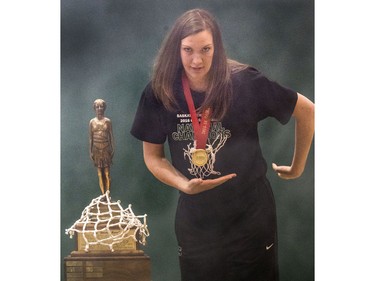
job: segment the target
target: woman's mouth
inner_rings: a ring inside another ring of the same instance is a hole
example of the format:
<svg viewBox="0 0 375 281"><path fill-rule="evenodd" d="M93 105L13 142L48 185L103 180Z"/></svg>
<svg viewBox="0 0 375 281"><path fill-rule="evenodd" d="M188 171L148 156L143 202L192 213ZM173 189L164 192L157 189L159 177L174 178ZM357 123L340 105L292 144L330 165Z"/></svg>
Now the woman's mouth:
<svg viewBox="0 0 375 281"><path fill-rule="evenodd" d="M191 67L191 70L195 72L198 72L202 70L204 68L202 67Z"/></svg>

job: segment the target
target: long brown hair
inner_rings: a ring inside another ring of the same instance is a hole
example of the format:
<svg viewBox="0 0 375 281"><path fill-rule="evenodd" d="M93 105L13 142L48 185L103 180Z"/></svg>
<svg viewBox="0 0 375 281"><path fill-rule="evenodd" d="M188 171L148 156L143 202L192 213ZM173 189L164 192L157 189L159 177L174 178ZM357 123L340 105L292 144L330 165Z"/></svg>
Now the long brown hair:
<svg viewBox="0 0 375 281"><path fill-rule="evenodd" d="M222 119L230 106L232 95L232 88L230 76L232 68L238 71L246 66L227 58L222 40L221 32L215 19L208 11L200 9L194 9L186 12L178 18L169 33L165 38L155 60L152 77L152 88L157 98L162 102L166 109L171 111L175 109L176 105L173 88L175 81L180 78L179 76L183 67L180 54L181 40L189 36L208 29L213 35L214 53L212 63L208 76L209 85L205 95L205 99L199 111L212 107L212 117L218 119Z"/></svg>

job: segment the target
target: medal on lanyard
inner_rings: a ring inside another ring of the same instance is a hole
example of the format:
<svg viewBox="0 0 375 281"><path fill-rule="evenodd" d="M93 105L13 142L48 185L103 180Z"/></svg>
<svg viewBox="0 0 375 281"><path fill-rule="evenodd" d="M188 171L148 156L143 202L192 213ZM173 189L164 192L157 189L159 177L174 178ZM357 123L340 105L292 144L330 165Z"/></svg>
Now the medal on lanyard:
<svg viewBox="0 0 375 281"><path fill-rule="evenodd" d="M210 108L206 109L203 113L201 119L201 123L199 123L196 112L190 89L187 78L183 71L182 77L182 81L184 94L188 105L189 111L191 116L194 133L195 149L192 154L192 161L194 165L199 166L204 166L208 161L208 155L205 149L209 131L210 127L210 118L211 112Z"/></svg>

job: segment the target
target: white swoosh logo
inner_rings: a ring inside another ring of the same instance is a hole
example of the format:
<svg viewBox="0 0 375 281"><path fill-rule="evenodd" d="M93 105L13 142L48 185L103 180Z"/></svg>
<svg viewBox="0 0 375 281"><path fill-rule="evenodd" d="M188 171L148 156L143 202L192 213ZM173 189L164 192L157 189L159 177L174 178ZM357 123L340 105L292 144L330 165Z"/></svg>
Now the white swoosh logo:
<svg viewBox="0 0 375 281"><path fill-rule="evenodd" d="M268 250L275 244L273 243L268 246L266 246L266 250Z"/></svg>

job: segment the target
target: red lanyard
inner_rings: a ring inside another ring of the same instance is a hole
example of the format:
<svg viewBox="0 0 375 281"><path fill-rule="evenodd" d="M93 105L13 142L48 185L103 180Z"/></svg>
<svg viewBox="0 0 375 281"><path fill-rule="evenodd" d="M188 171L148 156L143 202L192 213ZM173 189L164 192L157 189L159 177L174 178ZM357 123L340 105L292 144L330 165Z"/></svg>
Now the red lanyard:
<svg viewBox="0 0 375 281"><path fill-rule="evenodd" d="M194 133L194 138L196 142L196 149L205 149L210 127L210 118L211 112L210 108L206 109L203 113L201 119L201 123L199 123L196 112L190 89L187 78L183 71L182 77L182 81L184 94L188 105L189 111L191 116Z"/></svg>

